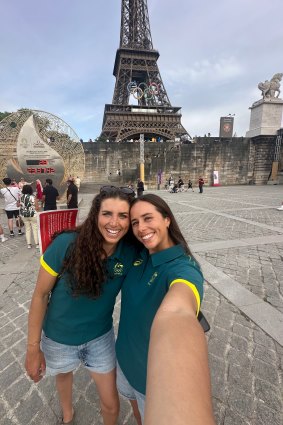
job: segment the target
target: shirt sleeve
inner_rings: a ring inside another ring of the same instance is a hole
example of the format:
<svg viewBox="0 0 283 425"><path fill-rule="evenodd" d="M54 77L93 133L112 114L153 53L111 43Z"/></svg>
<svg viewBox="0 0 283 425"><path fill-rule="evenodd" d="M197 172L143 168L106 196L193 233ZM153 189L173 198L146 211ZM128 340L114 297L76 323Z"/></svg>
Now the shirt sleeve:
<svg viewBox="0 0 283 425"><path fill-rule="evenodd" d="M179 282L184 284L191 289L195 296L197 303L197 314L199 311L200 307L203 297L203 285L204 279L201 271L197 264L192 260L187 259L187 261L181 261L172 267L170 269L168 275L168 286L169 288L176 283Z"/></svg>
<svg viewBox="0 0 283 425"><path fill-rule="evenodd" d="M64 259L69 248L74 239L74 233L63 233L55 238L54 240L48 247L40 259L40 264L47 272L53 276L57 277L60 272L62 268Z"/></svg>

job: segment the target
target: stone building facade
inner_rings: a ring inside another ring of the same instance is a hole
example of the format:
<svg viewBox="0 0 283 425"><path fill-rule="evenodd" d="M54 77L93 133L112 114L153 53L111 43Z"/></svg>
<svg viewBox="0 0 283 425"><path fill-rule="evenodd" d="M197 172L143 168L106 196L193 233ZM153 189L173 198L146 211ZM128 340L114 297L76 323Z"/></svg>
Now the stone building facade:
<svg viewBox="0 0 283 425"><path fill-rule="evenodd" d="M146 186L153 189L157 187L157 179L158 173L162 173L162 186L171 174L176 180L180 175L186 183L190 178L193 182L197 182L199 176L203 176L207 185L213 185L213 171L218 170L220 185L266 184L270 178L276 143L276 136L259 136L252 138L245 138L241 137L224 140L218 138L208 137L197 138L196 143L184 144L173 142L154 143L148 142L144 143L145 181ZM99 142L97 143L83 143L85 155L85 172L84 181L89 182L93 181L98 183L113 182L123 184L130 182L135 182L139 175L140 147L138 142L129 143L111 143ZM281 153L279 164L279 170L283 171L283 158ZM120 176L116 171L120 170Z"/></svg>

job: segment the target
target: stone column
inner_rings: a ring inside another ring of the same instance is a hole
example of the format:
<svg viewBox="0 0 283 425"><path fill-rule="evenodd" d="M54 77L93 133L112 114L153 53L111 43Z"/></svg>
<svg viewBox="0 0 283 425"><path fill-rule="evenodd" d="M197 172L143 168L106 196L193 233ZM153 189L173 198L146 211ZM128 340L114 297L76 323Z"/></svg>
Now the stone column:
<svg viewBox="0 0 283 425"><path fill-rule="evenodd" d="M246 137L252 138L258 136L269 135L267 136L276 135L281 126L283 107L283 99L273 98L263 99L256 102L249 108L251 109L250 124L249 129L246 134Z"/></svg>

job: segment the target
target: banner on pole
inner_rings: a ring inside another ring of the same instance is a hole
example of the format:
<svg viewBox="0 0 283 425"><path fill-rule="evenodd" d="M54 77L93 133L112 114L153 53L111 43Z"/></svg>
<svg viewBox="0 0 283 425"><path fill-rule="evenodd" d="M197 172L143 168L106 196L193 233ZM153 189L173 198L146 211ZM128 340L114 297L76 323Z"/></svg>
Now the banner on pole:
<svg viewBox="0 0 283 425"><path fill-rule="evenodd" d="M220 120L220 124L219 137L222 138L232 138L233 133L234 117L232 116L229 116L225 117L221 117Z"/></svg>

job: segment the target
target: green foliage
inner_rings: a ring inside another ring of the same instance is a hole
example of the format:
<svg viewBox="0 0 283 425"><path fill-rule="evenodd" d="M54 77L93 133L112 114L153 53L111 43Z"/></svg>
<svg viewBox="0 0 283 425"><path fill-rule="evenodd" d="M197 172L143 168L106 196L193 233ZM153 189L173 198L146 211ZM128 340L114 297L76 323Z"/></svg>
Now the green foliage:
<svg viewBox="0 0 283 425"><path fill-rule="evenodd" d="M6 112L0 112L0 121L1 121L9 115L10 115L10 112L4 111Z"/></svg>
<svg viewBox="0 0 283 425"><path fill-rule="evenodd" d="M102 134L103 135L98 136L95 140L97 142L106 142L107 138L106 136Z"/></svg>

